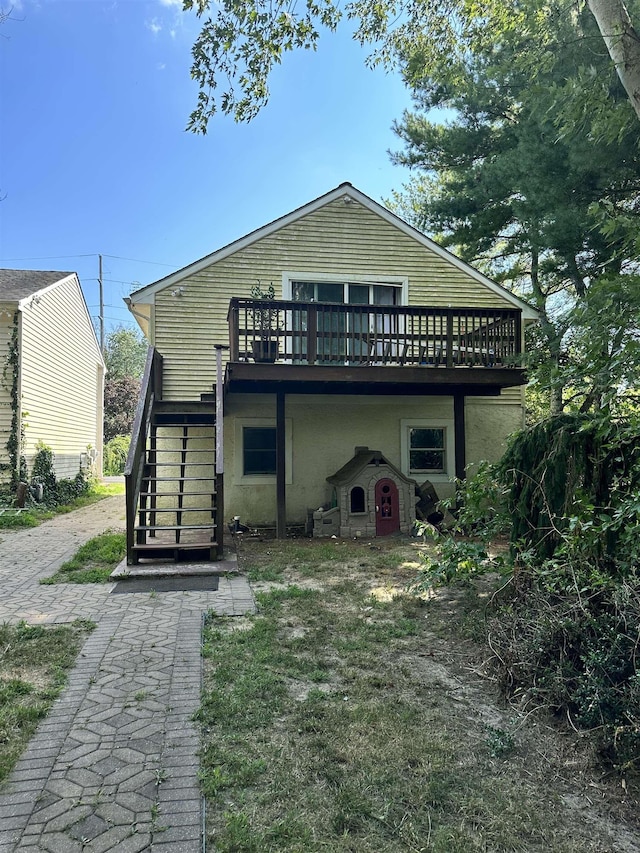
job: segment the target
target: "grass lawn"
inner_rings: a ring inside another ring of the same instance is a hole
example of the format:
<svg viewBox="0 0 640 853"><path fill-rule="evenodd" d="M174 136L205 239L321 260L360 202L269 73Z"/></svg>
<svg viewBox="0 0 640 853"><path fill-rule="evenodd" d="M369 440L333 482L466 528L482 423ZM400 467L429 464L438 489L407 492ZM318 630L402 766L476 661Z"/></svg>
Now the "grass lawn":
<svg viewBox="0 0 640 853"><path fill-rule="evenodd" d="M50 627L0 624L0 782L7 777L36 728L40 719L46 715L53 702L65 684L68 670L72 667L86 636L94 626L88 622L76 622L69 626Z"/></svg>
<svg viewBox="0 0 640 853"><path fill-rule="evenodd" d="M63 563L55 574L40 580L40 584L73 583L107 583L112 572L125 556L126 550L126 534L122 532L107 531L91 539L81 546L72 559Z"/></svg>
<svg viewBox="0 0 640 853"><path fill-rule="evenodd" d="M60 514L65 514L97 502L105 498L124 493L124 483L97 483L92 485L88 493L78 498L71 503L52 507L40 507L36 505L32 505L18 512L10 509L0 514L0 529L17 529L34 527Z"/></svg>
<svg viewBox="0 0 640 853"><path fill-rule="evenodd" d="M634 829L624 822L625 807L614 784L607 784L587 758L576 758L576 743L546 723L501 706L496 685L485 676L482 645L484 595L472 588L447 591L425 602L403 592L419 564L419 546L399 540L381 543L319 541L243 543L239 562L252 580L259 604L259 614L241 619L208 616L205 629L205 679L199 719L203 732L202 783L207 802L207 847L220 853L321 853L367 853L501 851L581 853L640 849L622 843Z"/></svg>

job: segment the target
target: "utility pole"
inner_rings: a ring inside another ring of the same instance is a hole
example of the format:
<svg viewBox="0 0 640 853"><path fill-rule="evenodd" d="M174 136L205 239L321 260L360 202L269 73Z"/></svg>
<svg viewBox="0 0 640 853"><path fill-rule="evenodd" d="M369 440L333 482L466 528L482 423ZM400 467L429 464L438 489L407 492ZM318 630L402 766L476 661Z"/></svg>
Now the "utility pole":
<svg viewBox="0 0 640 853"><path fill-rule="evenodd" d="M99 273L98 277L99 289L99 313L100 335L100 348L103 355L105 350L104 327L104 307L103 284L103 276L102 255L99 253Z"/></svg>

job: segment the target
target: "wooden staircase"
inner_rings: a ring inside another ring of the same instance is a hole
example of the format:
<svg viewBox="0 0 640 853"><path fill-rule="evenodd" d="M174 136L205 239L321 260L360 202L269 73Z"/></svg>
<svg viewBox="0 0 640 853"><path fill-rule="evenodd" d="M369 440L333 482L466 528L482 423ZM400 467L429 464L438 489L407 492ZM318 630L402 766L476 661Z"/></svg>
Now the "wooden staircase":
<svg viewBox="0 0 640 853"><path fill-rule="evenodd" d="M158 383L161 379L161 361L154 365L158 353L150 353L151 363L143 381L143 392L138 409L125 475L127 498L127 564L138 564L141 560L214 561L222 557L222 510L216 468L216 425L215 406L209 393L207 401L164 401L158 398Z"/></svg>

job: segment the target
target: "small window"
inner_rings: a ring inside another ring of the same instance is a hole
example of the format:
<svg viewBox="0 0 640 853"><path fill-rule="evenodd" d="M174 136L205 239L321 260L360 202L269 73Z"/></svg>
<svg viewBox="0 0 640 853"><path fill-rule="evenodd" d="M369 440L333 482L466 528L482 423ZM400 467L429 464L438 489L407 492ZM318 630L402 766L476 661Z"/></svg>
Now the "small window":
<svg viewBox="0 0 640 853"><path fill-rule="evenodd" d="M364 489L358 485L352 488L350 495L350 513L353 514L364 513L366 510Z"/></svg>
<svg viewBox="0 0 640 853"><path fill-rule="evenodd" d="M432 428L412 428L409 432L409 465L410 473L446 472L446 448L445 444L446 430L442 426Z"/></svg>
<svg viewBox="0 0 640 853"><path fill-rule="evenodd" d="M243 475L260 474L276 474L276 431L275 427L243 427Z"/></svg>

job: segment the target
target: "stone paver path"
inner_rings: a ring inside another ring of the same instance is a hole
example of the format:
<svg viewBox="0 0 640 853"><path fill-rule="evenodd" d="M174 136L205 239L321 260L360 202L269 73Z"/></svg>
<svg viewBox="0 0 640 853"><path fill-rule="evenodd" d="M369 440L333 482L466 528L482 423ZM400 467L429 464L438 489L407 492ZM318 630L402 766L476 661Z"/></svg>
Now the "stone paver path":
<svg viewBox="0 0 640 853"><path fill-rule="evenodd" d="M0 790L0 852L92 853L154 851L165 853L201 853L203 816L198 780L198 734L191 718L198 705L201 680L200 642L203 613L211 609L221 615L240 615L254 610L253 598L246 580L239 576L221 577L217 592L193 592L109 594L113 585L38 585L39 578L49 576L87 540L109 528L124 528L124 498L115 497L25 531L0 532L0 621L61 624L78 618L94 620L99 625L87 640L68 685L35 735L7 783Z"/></svg>

